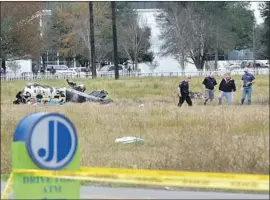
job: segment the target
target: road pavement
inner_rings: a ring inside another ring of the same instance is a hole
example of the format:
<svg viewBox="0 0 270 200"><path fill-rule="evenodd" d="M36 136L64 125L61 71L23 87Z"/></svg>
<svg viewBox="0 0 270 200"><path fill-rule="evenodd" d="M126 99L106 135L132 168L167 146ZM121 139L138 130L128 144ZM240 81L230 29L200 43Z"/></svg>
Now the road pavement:
<svg viewBox="0 0 270 200"><path fill-rule="evenodd" d="M166 190L164 187L164 190L149 189L127 188L119 188L101 187L85 186L81 186L81 198L84 199L269 199L269 194L244 194L238 193L216 192L197 191L177 190ZM4 189L6 183L1 181L1 194ZM13 197L11 193L10 199Z"/></svg>

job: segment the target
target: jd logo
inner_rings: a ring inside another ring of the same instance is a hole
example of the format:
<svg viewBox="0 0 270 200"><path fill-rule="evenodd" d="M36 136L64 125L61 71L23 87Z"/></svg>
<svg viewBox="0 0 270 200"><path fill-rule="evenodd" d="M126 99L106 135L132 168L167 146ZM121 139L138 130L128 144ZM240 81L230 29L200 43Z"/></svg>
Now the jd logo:
<svg viewBox="0 0 270 200"><path fill-rule="evenodd" d="M72 123L68 119L61 115L57 114L50 114L46 115L38 121L34 125L29 137L27 146L28 152L35 163L37 165L41 168L49 170L58 170L64 168L73 158L76 152L77 148L77 138L76 131Z"/></svg>

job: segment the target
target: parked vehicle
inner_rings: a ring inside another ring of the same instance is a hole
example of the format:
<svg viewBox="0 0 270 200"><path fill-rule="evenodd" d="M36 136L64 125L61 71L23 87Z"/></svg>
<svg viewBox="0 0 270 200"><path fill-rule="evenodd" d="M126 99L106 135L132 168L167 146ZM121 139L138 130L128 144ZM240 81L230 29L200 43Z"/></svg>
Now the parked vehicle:
<svg viewBox="0 0 270 200"><path fill-rule="evenodd" d="M115 72L115 66L113 65L107 65L103 66L98 72L97 70L97 75L100 76L113 76ZM126 71L124 65L119 64L118 67L119 71L119 75L123 75L125 72Z"/></svg>
<svg viewBox="0 0 270 200"><path fill-rule="evenodd" d="M252 68L254 67L253 62L254 61L250 61L246 62L248 61L244 61L241 63L241 67L242 69L247 67L248 68ZM258 61L256 61L255 66L255 68L269 68L269 64Z"/></svg>
<svg viewBox="0 0 270 200"><path fill-rule="evenodd" d="M53 68L54 68L56 72L55 71L55 75L77 75L78 73L76 71L72 70L65 65L48 65L47 68L47 73L50 73L53 66Z"/></svg>

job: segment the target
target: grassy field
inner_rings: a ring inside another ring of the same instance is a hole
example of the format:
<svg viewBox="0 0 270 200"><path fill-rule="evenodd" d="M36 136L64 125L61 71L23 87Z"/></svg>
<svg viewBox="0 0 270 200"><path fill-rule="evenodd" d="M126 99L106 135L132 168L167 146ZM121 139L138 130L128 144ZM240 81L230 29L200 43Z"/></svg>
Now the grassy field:
<svg viewBox="0 0 270 200"><path fill-rule="evenodd" d="M93 103L77 104L68 103L60 107L45 106L13 105L12 102L17 92L23 88L26 81L1 82L1 174L10 173L10 146L14 130L18 122L28 113L40 111L58 112L64 114L73 121L78 131L81 150L81 166L117 167L176 170L201 171L269 174L269 76L256 76L258 82L254 85L253 106L240 106L241 84L240 77L235 75L238 90L232 106L218 106L215 101L214 105L203 106L203 100L194 100L194 107L189 107L185 104L182 108L177 107L176 89L181 78L150 78L111 80L75 80L79 83L85 83L88 92L103 89L109 91L109 97L113 99L115 103L108 105L101 105ZM145 144L114 144L115 139L123 136L138 136L145 140ZM202 78L191 78L191 90L195 92L202 92ZM66 86L66 82L53 80L47 81L42 80L40 83L56 86ZM143 108L138 106L144 104Z"/></svg>

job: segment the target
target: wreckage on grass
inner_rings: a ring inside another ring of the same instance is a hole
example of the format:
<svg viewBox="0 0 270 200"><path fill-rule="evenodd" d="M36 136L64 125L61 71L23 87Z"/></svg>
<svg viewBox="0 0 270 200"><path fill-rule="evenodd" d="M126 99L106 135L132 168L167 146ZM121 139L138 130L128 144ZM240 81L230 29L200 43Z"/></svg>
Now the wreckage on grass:
<svg viewBox="0 0 270 200"><path fill-rule="evenodd" d="M24 104L28 103L33 104L39 103L48 104L63 104L67 102L81 103L88 102L97 102L103 104L108 104L112 102L112 99L106 98L109 93L103 90L99 91L94 91L89 94L84 93L86 89L83 84L79 85L73 82L69 82L69 80L67 80L68 85L72 88L67 88L65 87L61 88L53 87L36 83L30 83L25 86L23 90L18 92L16 96L16 100L12 102L15 104Z"/></svg>
<svg viewBox="0 0 270 200"><path fill-rule="evenodd" d="M190 92L189 94L192 100L193 99L204 99L204 94L199 92Z"/></svg>

